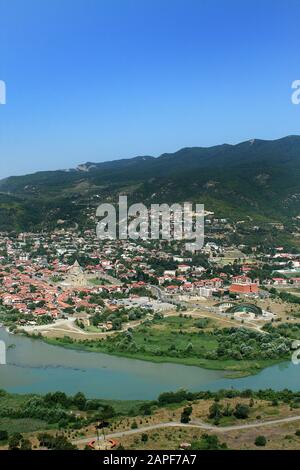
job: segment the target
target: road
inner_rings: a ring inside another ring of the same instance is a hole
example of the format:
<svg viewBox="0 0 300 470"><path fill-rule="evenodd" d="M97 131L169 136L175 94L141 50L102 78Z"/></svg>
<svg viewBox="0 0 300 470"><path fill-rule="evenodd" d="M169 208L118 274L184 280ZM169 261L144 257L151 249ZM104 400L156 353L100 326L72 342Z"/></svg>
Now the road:
<svg viewBox="0 0 300 470"><path fill-rule="evenodd" d="M61 332L68 334L73 333L84 336L93 337L106 337L118 333L126 332L130 328L135 328L145 321L145 318L140 319L131 321L123 325L122 329L118 330L110 330L105 332L89 331L84 330L79 327L75 324L76 318L70 317L66 319L61 319L57 320L53 323L42 325L22 326L23 330L29 333L33 333L44 332L46 333L50 331ZM174 315L174 312L171 314Z"/></svg>
<svg viewBox="0 0 300 470"><path fill-rule="evenodd" d="M29 333L54 331L61 332L66 334L75 333L82 336L93 337L106 337L115 333L115 331L99 332L92 332L86 331L76 326L75 322L76 318L69 318L56 320L54 323L45 325L24 326L22 329ZM237 327L236 322L217 313L215 308L196 305L198 304L189 304L171 299L159 287L154 285L148 286L154 291L160 301L171 304L187 307L192 310L187 311L186 313L196 318L199 317L207 317L207 313L200 313L199 309L205 310L211 314L209 315L216 319L222 319L222 321ZM145 319L138 320L129 322L120 330L117 332L123 332L128 330L128 328L135 328L141 324ZM247 320L243 322L245 327L246 326L260 332L260 333L267 334L262 328L263 327ZM163 314L167 317L170 316L179 315L180 312L171 311Z"/></svg>
<svg viewBox="0 0 300 470"><path fill-rule="evenodd" d="M145 433L154 430L166 428L173 428L177 427L184 428L193 428L220 433L224 433L232 431L263 427L267 426L271 426L298 421L300 421L300 415L298 416L289 417L273 420L265 421L261 421L252 423L229 426L224 427L212 425L198 421L192 421L188 424L184 424L179 422L172 422L160 423L143 427L137 429L133 429L114 433L105 435L106 439L110 439L119 438L124 436L128 436L136 434ZM93 440L97 440L97 436L74 441L74 444L79 445L86 444ZM100 436L100 440L103 440L103 436Z"/></svg>
<svg viewBox="0 0 300 470"><path fill-rule="evenodd" d="M162 291L159 287L154 285L148 286L155 292L159 300L163 302L173 303L174 304L182 307L186 307L189 309L193 309L193 311L187 310L186 314L194 316L204 317L208 315L197 312L198 313L194 312L194 309L201 309L206 311L210 313L214 318L218 319L222 319L224 322L234 324L232 325L237 326L236 320L232 320L228 319L225 315L221 315L217 310L217 309L213 307L209 307L196 304L177 301L172 299ZM254 322L248 320L244 320L243 326L247 326L252 329L253 329L263 334L267 334L267 332L262 329L262 325L258 325Z"/></svg>

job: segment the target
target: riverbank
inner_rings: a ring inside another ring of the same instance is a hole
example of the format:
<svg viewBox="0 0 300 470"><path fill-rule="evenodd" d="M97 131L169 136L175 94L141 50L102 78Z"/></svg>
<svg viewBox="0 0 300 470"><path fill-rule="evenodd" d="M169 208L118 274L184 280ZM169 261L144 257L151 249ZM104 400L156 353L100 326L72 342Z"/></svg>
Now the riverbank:
<svg viewBox="0 0 300 470"><path fill-rule="evenodd" d="M8 347L13 342L16 347L7 349L7 364L1 367L0 382L0 389L4 389L12 393L34 393L43 394L60 390L70 395L83 391L89 399L96 395L107 399L126 400L151 400L167 389L174 391L184 387L190 391L205 390L217 391L223 389L248 389L259 390L269 388L276 390L287 388L294 391L299 390L299 366L295 365L289 360L283 363L273 365L246 377L238 378L238 371L229 371L213 370L202 367L188 366L176 363L162 363L163 358L155 358L158 362L139 360L133 357L128 358L110 354L84 349L78 346L57 344L30 338L24 335L9 335L4 329L0 329L0 340L4 341Z"/></svg>
<svg viewBox="0 0 300 470"><path fill-rule="evenodd" d="M108 351L107 349L100 346L83 344L82 342L76 342L70 338L58 338L36 337L30 336L31 338L40 339L48 344L73 350L107 354L111 356L120 357L160 364L174 364L197 367L209 370L226 372L226 377L235 379L258 374L262 370L277 364L283 363L290 358L287 356L281 359L267 360L243 361L231 360L212 360L197 358L190 358L186 357L180 358L168 356L150 356L141 353L117 352Z"/></svg>
<svg viewBox="0 0 300 470"><path fill-rule="evenodd" d="M140 360L155 363L166 363L193 366L210 370L226 372L232 379L256 374L267 367L289 360L291 341L287 338L278 335L273 330L261 332L241 326L228 328L220 327L216 319L206 318L197 319L187 315L165 317L146 322L124 332L116 332L108 337L100 339L76 339L66 335L62 337L46 336L39 335L39 337L50 344L81 350Z"/></svg>

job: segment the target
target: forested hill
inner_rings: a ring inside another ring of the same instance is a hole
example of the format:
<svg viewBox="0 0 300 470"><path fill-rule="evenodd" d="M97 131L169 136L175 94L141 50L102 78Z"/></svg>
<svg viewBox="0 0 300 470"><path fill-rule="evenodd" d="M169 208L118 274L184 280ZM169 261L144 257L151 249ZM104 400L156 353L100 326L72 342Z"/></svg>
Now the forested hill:
<svg viewBox="0 0 300 470"><path fill-rule="evenodd" d="M286 221L300 214L300 136L290 136L278 140L268 141L255 139L235 145L226 144L207 148L197 147L181 149L177 152L164 154L157 158L146 156L101 163L85 163L75 169L36 173L30 175L6 178L0 182L0 230L27 230L53 226L59 221L64 220L68 223L83 222L85 209L105 200L116 200L120 193L129 195L130 200L147 203L156 202L182 202L187 200L204 203L208 210L215 211L218 216L238 220L248 216L254 220L275 222Z"/></svg>

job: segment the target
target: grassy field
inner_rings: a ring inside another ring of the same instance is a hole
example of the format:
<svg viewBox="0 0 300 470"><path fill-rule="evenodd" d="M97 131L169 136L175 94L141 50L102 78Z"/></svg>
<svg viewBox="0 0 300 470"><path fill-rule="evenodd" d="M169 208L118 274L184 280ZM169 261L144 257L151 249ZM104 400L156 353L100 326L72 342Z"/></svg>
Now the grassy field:
<svg viewBox="0 0 300 470"><path fill-rule="evenodd" d="M42 420L27 418L20 419L4 418L0 418L0 430L6 430L10 434L18 432L22 433L25 432L34 432L44 430L53 429L53 427Z"/></svg>

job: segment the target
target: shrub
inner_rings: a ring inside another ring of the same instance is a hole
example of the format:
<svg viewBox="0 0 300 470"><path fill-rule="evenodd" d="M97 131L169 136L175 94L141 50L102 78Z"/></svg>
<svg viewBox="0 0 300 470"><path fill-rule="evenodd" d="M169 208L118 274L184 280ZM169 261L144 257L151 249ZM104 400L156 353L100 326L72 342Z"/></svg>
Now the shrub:
<svg viewBox="0 0 300 470"><path fill-rule="evenodd" d="M190 417L192 413L192 407L190 406L187 407L186 406L181 414L181 423L185 423L186 424L190 422Z"/></svg>
<svg viewBox="0 0 300 470"><path fill-rule="evenodd" d="M267 441L265 437L263 436L257 436L255 440L255 445L260 447L264 447L266 445Z"/></svg>
<svg viewBox="0 0 300 470"><path fill-rule="evenodd" d="M250 410L249 406L242 404L238 403L236 406L234 413L234 416L239 419L244 419L248 418Z"/></svg>
<svg viewBox="0 0 300 470"><path fill-rule="evenodd" d="M201 440L192 442L191 446L191 450L223 450L227 449L227 447L226 443L221 443L219 440L218 436L214 435L203 434L200 439Z"/></svg>

